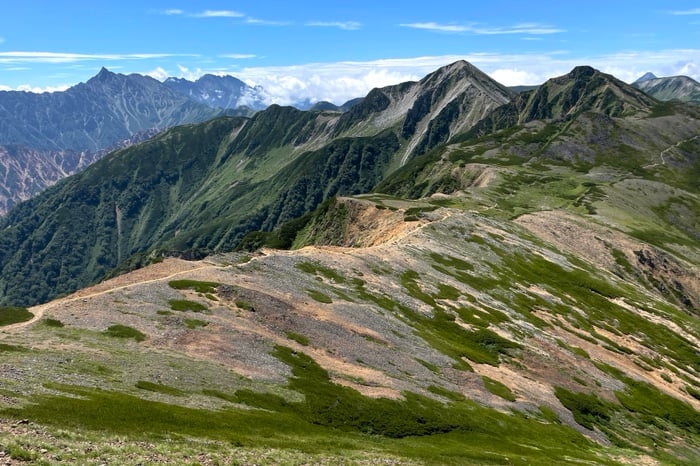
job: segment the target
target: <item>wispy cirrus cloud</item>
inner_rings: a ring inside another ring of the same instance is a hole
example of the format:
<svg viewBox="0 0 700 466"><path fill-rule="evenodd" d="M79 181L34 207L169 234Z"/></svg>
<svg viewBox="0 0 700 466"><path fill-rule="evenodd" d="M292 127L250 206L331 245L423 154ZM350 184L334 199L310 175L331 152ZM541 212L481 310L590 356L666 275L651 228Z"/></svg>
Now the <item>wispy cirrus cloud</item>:
<svg viewBox="0 0 700 466"><path fill-rule="evenodd" d="M683 10L669 11L668 13L672 15L680 16L699 15L700 15L700 8L695 8L693 9Z"/></svg>
<svg viewBox="0 0 700 466"><path fill-rule="evenodd" d="M193 14L192 16L202 18L242 18L246 16L245 14L237 11L231 10L205 10L205 11L198 13Z"/></svg>
<svg viewBox="0 0 700 466"><path fill-rule="evenodd" d="M21 63L71 63L85 61L106 60L106 61L129 60L141 60L158 59L182 56L194 57L198 55L162 54L137 53L127 54L91 54L73 53L51 52L25 51L9 51L5 52L0 52L0 63L8 64Z"/></svg>
<svg viewBox="0 0 700 466"><path fill-rule="evenodd" d="M292 23L285 21L267 20L249 17L246 17L245 22L248 24L260 25L271 26L286 26Z"/></svg>
<svg viewBox="0 0 700 466"><path fill-rule="evenodd" d="M160 14L168 16L185 16L193 18L230 18L242 20L247 24L274 26L283 26L291 24L286 21L282 21L268 20L256 18L246 15L245 13L233 10L206 10L198 12L190 12L180 9L166 9L159 12Z"/></svg>
<svg viewBox="0 0 700 466"><path fill-rule="evenodd" d="M357 30L361 28L361 23L354 21L313 21L305 23L306 26L319 27L325 27L338 28L344 30Z"/></svg>
<svg viewBox="0 0 700 466"><path fill-rule="evenodd" d="M479 25L478 23L458 24L443 24L432 22L419 22L415 23L405 23L399 24L399 26L436 32L465 34L486 35L506 35L510 34L533 35L539 35L552 34L566 32L566 30L554 26L537 23L522 23L507 27L494 27Z"/></svg>
<svg viewBox="0 0 700 466"><path fill-rule="evenodd" d="M221 58L227 58L239 60L244 59L250 59L258 57L256 56L258 55L252 54L232 53L234 54L223 54L218 56Z"/></svg>

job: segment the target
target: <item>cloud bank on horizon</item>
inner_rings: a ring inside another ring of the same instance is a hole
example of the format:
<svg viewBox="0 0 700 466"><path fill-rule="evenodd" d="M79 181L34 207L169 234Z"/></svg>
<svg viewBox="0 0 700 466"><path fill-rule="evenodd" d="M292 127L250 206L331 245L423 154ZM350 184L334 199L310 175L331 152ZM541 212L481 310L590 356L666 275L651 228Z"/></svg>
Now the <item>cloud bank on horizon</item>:
<svg viewBox="0 0 700 466"><path fill-rule="evenodd" d="M154 9L137 0L122 0L118 8L97 3L89 8L74 3L36 8L37 0L27 0L21 4L9 5L0 20L0 90L21 90L35 92L63 90L96 74L102 66L116 72L146 74L162 81L171 76L194 80L205 74L230 75L265 89L268 102L286 105L304 101L328 101L338 104L365 95L373 88L419 79L443 65L466 59L504 85L533 85L566 73L577 65L589 65L629 83L649 71L659 76L685 75L700 81L700 49L691 46L700 43L700 8L688 7L686 2L668 2L661 7L637 4L631 9L621 3L592 0L585 10L565 2L554 7L550 2L530 2L525 11L515 1L493 0L487 5L456 6L445 0L432 0L430 9L416 0L403 0L400 8L390 2L359 0L348 7L327 2L306 8L288 4L269 6L240 0L232 10L228 1L209 0L195 9L179 0Z"/></svg>

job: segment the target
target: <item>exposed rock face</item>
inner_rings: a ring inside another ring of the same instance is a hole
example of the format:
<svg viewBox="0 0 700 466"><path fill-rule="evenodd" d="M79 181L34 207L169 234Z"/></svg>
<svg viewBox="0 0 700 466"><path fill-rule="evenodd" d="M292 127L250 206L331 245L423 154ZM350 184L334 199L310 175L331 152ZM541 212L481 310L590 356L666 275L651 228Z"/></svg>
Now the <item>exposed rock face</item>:
<svg viewBox="0 0 700 466"><path fill-rule="evenodd" d="M178 124L200 122L222 113L174 91L154 79L136 74L127 76L113 73L103 68L96 76L63 92L37 94L25 92L0 91L0 215L4 214L19 201L26 200L62 178L80 170L114 149L143 140L158 131Z"/></svg>
<svg viewBox="0 0 700 466"><path fill-rule="evenodd" d="M38 94L12 91L0 93L0 143L22 145L36 149L49 150L98 151L112 146L119 141L130 138L138 133L155 128L163 129L178 124L197 122L216 116L219 112L175 92L153 78L135 74L129 75L115 74L103 68L96 76L63 92Z"/></svg>

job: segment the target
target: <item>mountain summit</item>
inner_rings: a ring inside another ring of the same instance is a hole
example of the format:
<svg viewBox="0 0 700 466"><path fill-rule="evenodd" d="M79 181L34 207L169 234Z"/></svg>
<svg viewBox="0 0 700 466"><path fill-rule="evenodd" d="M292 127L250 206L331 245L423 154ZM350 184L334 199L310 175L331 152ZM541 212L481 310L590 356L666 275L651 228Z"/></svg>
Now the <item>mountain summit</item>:
<svg viewBox="0 0 700 466"><path fill-rule="evenodd" d="M650 80L657 79L657 76L650 72L647 72L635 81L633 84L639 83Z"/></svg>
<svg viewBox="0 0 700 466"><path fill-rule="evenodd" d="M561 119L585 111L595 111L611 116L621 116L639 112L645 112L655 105L655 101L650 97L611 75L603 73L589 66L578 66L569 73L549 80L528 95L521 108L521 121L525 122L533 120L552 119Z"/></svg>

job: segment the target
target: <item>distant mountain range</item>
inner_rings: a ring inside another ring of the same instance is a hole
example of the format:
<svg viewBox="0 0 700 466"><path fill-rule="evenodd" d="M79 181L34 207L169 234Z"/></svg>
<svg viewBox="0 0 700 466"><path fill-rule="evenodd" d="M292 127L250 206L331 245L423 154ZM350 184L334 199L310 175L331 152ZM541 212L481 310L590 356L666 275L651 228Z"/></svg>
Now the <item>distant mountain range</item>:
<svg viewBox="0 0 700 466"><path fill-rule="evenodd" d="M464 61L440 69L420 80L374 90L346 112L305 111L273 105L251 117L225 117L197 125L180 126L140 144L114 153L10 212L0 226L0 240L7 248L0 256L3 267L0 288L4 300L42 300L92 282L118 268L132 267L157 250L197 255L234 248L253 230L270 231L310 212L329 197L369 192L375 188L402 195L429 195L463 183L451 172L441 173L435 161L428 172L422 164L439 147L503 132L518 134L510 145L511 158L588 166L604 164L637 170L659 162L659 152L665 154L661 163L676 167L691 167L698 162L687 154L673 160L668 148L699 130L683 120L690 109L665 106L633 87L589 67L579 67L528 92L515 93ZM27 254L40 258L30 270L25 267ZM71 252L57 266L56 259L67 246ZM25 283L38 287L27 296ZM649 118L669 114L667 120ZM442 149L440 157L454 157ZM682 186L697 181L681 179ZM55 278L43 282L38 276Z"/></svg>
<svg viewBox="0 0 700 466"><path fill-rule="evenodd" d="M225 114L253 114L253 108L237 105L242 99L260 109L260 104L253 96L255 90L232 78L204 77L194 83L179 80L162 83L152 78L136 74L126 75L113 73L103 68L96 76L63 92L38 94L26 92L6 91L0 92L0 216L19 201L27 199L64 177L82 169L110 151L145 139L164 129L177 125L200 122Z"/></svg>
<svg viewBox="0 0 700 466"><path fill-rule="evenodd" d="M200 122L222 115L250 116L266 107L267 95L261 86L252 87L232 76L205 75L195 81L171 77L162 82L137 74L124 75L111 72L103 68L96 76L63 92L39 94L11 91L0 92L0 216L19 202L28 199L62 178L83 169L110 151L145 139L162 130L176 125ZM632 85L659 100L676 100L700 104L700 84L687 77L658 78L650 72ZM347 112L362 103L365 98L360 97L339 106L329 102L304 101L295 104L296 108L318 112ZM540 86L522 86L509 89L515 93L535 90Z"/></svg>
<svg viewBox="0 0 700 466"><path fill-rule="evenodd" d="M659 100L666 101L675 100L700 105L700 83L689 77L685 76L678 76L659 78L652 73L646 73L631 85Z"/></svg>

